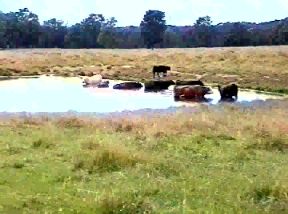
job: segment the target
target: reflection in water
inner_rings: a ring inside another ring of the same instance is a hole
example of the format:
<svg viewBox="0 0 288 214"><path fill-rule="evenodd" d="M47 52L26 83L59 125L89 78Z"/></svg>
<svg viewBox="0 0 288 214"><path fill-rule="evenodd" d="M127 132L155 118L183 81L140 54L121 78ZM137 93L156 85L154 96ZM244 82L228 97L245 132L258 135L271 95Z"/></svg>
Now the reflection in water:
<svg viewBox="0 0 288 214"><path fill-rule="evenodd" d="M225 102L232 103L237 101L237 99L235 98L221 98L219 102Z"/></svg>
<svg viewBox="0 0 288 214"><path fill-rule="evenodd" d="M179 97L174 97L174 101L176 102L180 102L195 103L210 103L214 100L213 99L204 97L205 98L199 99L201 98L188 99L180 97L178 98Z"/></svg>
<svg viewBox="0 0 288 214"><path fill-rule="evenodd" d="M130 111L144 109L165 109L170 107L189 106L194 106L199 105L198 102L175 101L173 94L173 87L170 87L169 90L155 93L144 93L144 88L137 90L113 90L113 86L122 81L110 81L109 88L102 88L88 87L84 88L82 85L82 79L76 78L48 77L44 76L37 79L21 79L0 81L0 112L65 112L69 111L102 113L117 112L128 110ZM249 102L255 100L264 100L272 97L270 96L261 94L257 94L253 92L244 92L240 91L237 102ZM206 95L206 100L200 103L217 104L221 98L217 89L213 90L213 94Z"/></svg>

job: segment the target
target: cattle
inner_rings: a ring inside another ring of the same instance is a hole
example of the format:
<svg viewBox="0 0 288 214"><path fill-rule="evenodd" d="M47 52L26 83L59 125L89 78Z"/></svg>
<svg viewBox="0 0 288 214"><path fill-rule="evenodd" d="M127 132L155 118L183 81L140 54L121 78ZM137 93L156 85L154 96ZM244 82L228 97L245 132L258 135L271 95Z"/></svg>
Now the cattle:
<svg viewBox="0 0 288 214"><path fill-rule="evenodd" d="M205 86L196 85L194 86L175 86L174 91L174 98L177 99L181 98L188 99L197 99L202 100L206 94L211 94L213 93L211 89L210 88Z"/></svg>
<svg viewBox="0 0 288 214"><path fill-rule="evenodd" d="M140 89L144 86L141 83L137 82L122 82L124 83L120 83L113 86L113 89L120 90L135 90Z"/></svg>
<svg viewBox="0 0 288 214"><path fill-rule="evenodd" d="M87 86L96 86L100 83L102 82L102 76L98 74L99 75L95 75L91 77L87 78L86 77L83 81L83 84Z"/></svg>
<svg viewBox="0 0 288 214"><path fill-rule="evenodd" d="M197 85L204 86L204 83L200 80L176 80L175 84L176 86L191 85Z"/></svg>
<svg viewBox="0 0 288 214"><path fill-rule="evenodd" d="M171 69L171 67L169 66L159 65L161 66L154 66L152 71L153 73L153 78L155 78L157 72L157 74L160 79L160 73L162 73L164 77L167 76L167 71L170 71Z"/></svg>
<svg viewBox="0 0 288 214"><path fill-rule="evenodd" d="M109 86L109 81L107 80L108 81L103 81L96 86L99 88L108 88Z"/></svg>
<svg viewBox="0 0 288 214"><path fill-rule="evenodd" d="M156 91L167 90L171 85L175 85L175 82L172 80L152 80L154 81L149 81L144 83L145 87L145 91Z"/></svg>
<svg viewBox="0 0 288 214"><path fill-rule="evenodd" d="M233 84L226 85L222 87L219 85L218 84L218 89L220 93L221 99L221 100L225 101L226 100L233 100L233 99L237 100L238 96L238 87L237 85L233 83Z"/></svg>

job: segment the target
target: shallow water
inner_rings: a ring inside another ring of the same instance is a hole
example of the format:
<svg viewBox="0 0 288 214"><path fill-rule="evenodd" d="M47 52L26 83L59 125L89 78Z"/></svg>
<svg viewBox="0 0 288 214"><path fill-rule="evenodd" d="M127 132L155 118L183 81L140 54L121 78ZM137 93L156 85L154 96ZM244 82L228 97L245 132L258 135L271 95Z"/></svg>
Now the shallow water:
<svg viewBox="0 0 288 214"><path fill-rule="evenodd" d="M144 109L166 109L170 107L191 106L199 105L199 103L187 102L175 102L173 96L173 87L166 91L157 93L145 93L143 88L137 91L130 91L112 90L113 85L122 81L110 81L110 88L84 88L82 85L82 79L76 77L70 78L41 76L39 79L21 79L0 81L0 112L31 112L35 113L42 112L65 112L69 111L84 112L106 113L126 111L132 111ZM264 100L278 97L249 91L240 91L239 94L238 102L245 103L257 100ZM213 94L205 96L210 100L209 104L215 105L219 102L220 98L219 92L213 88Z"/></svg>

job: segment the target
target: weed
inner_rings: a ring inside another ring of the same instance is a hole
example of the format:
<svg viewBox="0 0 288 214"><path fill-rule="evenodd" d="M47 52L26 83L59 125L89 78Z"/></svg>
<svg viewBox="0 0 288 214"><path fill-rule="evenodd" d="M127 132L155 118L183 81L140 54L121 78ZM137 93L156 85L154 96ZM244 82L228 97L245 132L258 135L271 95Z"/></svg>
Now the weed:
<svg viewBox="0 0 288 214"><path fill-rule="evenodd" d="M253 190L252 195L252 196L255 201L255 202L263 204L276 202L277 201L284 201L288 203L288 188L282 185L278 184L276 185L263 185L258 187Z"/></svg>
<svg viewBox="0 0 288 214"><path fill-rule="evenodd" d="M100 212L104 214L112 214L116 213L131 214L147 214L154 213L153 207L151 203L147 200L140 198L141 199L133 198L132 198L128 196L126 199L115 197L106 197L100 200Z"/></svg>
<svg viewBox="0 0 288 214"><path fill-rule="evenodd" d="M39 139L37 140L32 142L32 148L36 148L35 149L39 148L43 148L48 149L52 147L53 145L54 144L50 142L46 139Z"/></svg>
<svg viewBox="0 0 288 214"><path fill-rule="evenodd" d="M26 165L22 162L15 162L12 166L13 168L17 169L21 169Z"/></svg>
<svg viewBox="0 0 288 214"><path fill-rule="evenodd" d="M97 150L86 152L81 153L75 157L74 164L74 169L77 170L82 169L86 170L90 173L105 172L109 172L118 171L125 168L134 167L138 163L145 163L146 161L144 157L132 151L129 151L119 147L114 148L112 147L99 147L99 149Z"/></svg>

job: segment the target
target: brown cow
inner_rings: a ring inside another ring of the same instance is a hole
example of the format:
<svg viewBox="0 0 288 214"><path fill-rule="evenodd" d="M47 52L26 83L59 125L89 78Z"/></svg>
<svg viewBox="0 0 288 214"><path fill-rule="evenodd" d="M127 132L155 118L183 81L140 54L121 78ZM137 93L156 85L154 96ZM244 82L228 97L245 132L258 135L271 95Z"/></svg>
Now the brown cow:
<svg viewBox="0 0 288 214"><path fill-rule="evenodd" d="M194 86L175 86L174 91L174 96L177 100L177 98L194 99L204 99L204 96L207 94L211 94L213 93L211 89L210 88L205 86L196 85Z"/></svg>

